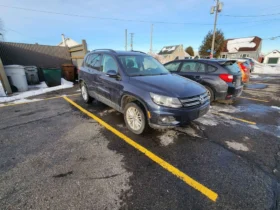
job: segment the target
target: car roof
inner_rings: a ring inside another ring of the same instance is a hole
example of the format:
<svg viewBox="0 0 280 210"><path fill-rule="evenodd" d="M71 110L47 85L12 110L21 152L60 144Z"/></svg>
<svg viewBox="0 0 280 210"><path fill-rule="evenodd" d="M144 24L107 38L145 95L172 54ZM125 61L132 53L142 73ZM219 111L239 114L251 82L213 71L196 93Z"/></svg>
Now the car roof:
<svg viewBox="0 0 280 210"><path fill-rule="evenodd" d="M107 53L117 55L128 55L126 56L131 55L144 55L149 56L149 55L143 52L139 51L117 51L110 49L97 49L90 52L91 53Z"/></svg>
<svg viewBox="0 0 280 210"><path fill-rule="evenodd" d="M183 61L196 62L203 61L209 63L214 63L223 64L227 62L232 62L232 61L236 62L236 60L232 59L181 59L179 60L174 60L167 63L169 63L179 61Z"/></svg>

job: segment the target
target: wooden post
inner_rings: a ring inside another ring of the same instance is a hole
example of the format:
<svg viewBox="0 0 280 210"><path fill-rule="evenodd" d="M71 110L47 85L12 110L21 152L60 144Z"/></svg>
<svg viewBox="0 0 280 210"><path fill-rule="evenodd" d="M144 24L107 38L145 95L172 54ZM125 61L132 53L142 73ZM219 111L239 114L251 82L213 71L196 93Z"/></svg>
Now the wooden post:
<svg viewBox="0 0 280 210"><path fill-rule="evenodd" d="M11 88L7 77L3 66L2 60L0 58L0 76L2 84L4 88L7 92L9 94L13 93L12 92L12 89Z"/></svg>
<svg viewBox="0 0 280 210"><path fill-rule="evenodd" d="M82 40L83 49L84 55L86 55L88 51L87 46L87 44L85 40Z"/></svg>

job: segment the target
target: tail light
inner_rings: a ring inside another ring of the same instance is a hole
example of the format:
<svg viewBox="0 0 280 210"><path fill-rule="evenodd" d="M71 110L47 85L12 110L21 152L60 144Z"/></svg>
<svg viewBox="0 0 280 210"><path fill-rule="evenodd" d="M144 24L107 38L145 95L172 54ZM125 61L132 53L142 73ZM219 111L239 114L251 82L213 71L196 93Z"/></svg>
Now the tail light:
<svg viewBox="0 0 280 210"><path fill-rule="evenodd" d="M219 77L224 81L229 83L233 82L233 75L227 74L220 74Z"/></svg>
<svg viewBox="0 0 280 210"><path fill-rule="evenodd" d="M246 72L248 71L247 67L242 63L240 65L243 71Z"/></svg>

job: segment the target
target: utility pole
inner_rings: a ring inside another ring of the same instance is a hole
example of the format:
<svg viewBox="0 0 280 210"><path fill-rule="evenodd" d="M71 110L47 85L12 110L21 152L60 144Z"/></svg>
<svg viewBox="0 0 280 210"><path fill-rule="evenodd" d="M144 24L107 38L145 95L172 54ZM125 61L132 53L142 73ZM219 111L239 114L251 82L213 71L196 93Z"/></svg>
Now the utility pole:
<svg viewBox="0 0 280 210"><path fill-rule="evenodd" d="M125 51L127 51L127 29L125 29Z"/></svg>
<svg viewBox="0 0 280 210"><path fill-rule="evenodd" d="M152 53L153 49L153 44L152 46L153 38L153 24L151 25L151 29L150 42L150 53Z"/></svg>
<svg viewBox="0 0 280 210"><path fill-rule="evenodd" d="M216 0L216 6L214 6L211 8L211 12L209 13L213 14L215 12L214 28L213 33L212 43L211 50L210 58L213 58L214 52L215 37L216 33L216 28L218 15L219 14L217 13L222 11L222 2L221 4L219 0Z"/></svg>
<svg viewBox="0 0 280 210"><path fill-rule="evenodd" d="M133 51L133 39L134 33L130 33L131 37L131 51Z"/></svg>

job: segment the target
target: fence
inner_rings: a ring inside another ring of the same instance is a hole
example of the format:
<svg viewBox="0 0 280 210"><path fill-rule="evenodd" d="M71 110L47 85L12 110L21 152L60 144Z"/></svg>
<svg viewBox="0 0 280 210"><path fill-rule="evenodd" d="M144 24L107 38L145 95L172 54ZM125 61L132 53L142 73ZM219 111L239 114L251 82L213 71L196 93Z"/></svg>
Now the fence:
<svg viewBox="0 0 280 210"><path fill-rule="evenodd" d="M15 43L9 42L0 42L0 57L4 65L12 65L14 64L27 66L32 65L43 68L48 68L53 67L60 68L62 64L68 63L72 63L71 56L68 47L53 46L34 44Z"/></svg>
<svg viewBox="0 0 280 210"><path fill-rule="evenodd" d="M87 48L87 44L85 40L82 40L82 44L81 45L77 45L69 48L69 53L70 51L72 61L74 65L78 68L82 65L84 57L88 51Z"/></svg>

